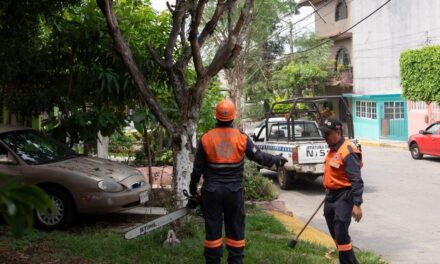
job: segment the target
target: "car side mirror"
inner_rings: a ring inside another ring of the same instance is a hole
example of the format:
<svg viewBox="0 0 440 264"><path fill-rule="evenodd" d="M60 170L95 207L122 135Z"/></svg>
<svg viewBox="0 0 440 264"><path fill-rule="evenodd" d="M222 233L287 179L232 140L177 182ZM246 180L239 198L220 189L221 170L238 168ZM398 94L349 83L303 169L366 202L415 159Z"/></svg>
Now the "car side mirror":
<svg viewBox="0 0 440 264"><path fill-rule="evenodd" d="M419 134L424 134L422 135L426 134L426 131L425 130L419 130Z"/></svg>
<svg viewBox="0 0 440 264"><path fill-rule="evenodd" d="M254 134L251 135L251 136L253 140L253 141L257 141L257 136Z"/></svg>

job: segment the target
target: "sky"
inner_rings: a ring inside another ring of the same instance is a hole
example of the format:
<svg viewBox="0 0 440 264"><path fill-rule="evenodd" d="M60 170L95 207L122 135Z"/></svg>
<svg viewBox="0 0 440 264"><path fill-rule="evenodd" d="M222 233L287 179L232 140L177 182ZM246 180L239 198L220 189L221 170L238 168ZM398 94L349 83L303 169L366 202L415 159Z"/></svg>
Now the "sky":
<svg viewBox="0 0 440 264"><path fill-rule="evenodd" d="M152 7L158 11L161 11L166 9L167 8L166 5L167 0L151 0L152 6ZM170 4L172 4L176 1L173 0L169 0Z"/></svg>

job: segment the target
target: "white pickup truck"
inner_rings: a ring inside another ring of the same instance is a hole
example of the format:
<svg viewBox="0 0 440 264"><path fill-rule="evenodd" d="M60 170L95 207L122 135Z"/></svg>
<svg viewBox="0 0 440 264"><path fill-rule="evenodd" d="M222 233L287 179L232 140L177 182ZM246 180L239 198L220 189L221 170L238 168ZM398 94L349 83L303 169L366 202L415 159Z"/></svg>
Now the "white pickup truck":
<svg viewBox="0 0 440 264"><path fill-rule="evenodd" d="M266 152L276 155L282 154L288 161L285 165L278 170L278 179L281 189L289 189L295 181L302 177L305 177L314 181L317 177L322 175L324 170L324 159L328 149L327 144L323 138L318 128L318 124L314 121L300 120L296 120L290 126L294 128L294 136L295 140L287 141L288 129L288 125L286 120L282 121L276 121L272 117L267 124L269 128L268 138L266 138L266 125L263 125L258 133L254 137L254 143L261 149Z"/></svg>
<svg viewBox="0 0 440 264"><path fill-rule="evenodd" d="M261 149L266 152L276 155L282 154L288 161L284 166L278 169L277 174L279 184L282 189L289 189L298 179L303 178L312 181L318 177L323 175L325 157L328 151L328 146L323 138L319 128L318 122L325 117L320 115L319 103L325 100L339 100L343 97L337 96L326 96L328 97L297 98L280 102L274 103L267 119L263 122L259 126L252 136L255 144ZM345 123L346 136L353 140L353 129L351 113L349 112L347 103L344 107ZM277 108L285 109L277 112ZM284 107L288 104L289 108ZM279 105L285 105L280 108ZM270 168L272 171L276 168Z"/></svg>

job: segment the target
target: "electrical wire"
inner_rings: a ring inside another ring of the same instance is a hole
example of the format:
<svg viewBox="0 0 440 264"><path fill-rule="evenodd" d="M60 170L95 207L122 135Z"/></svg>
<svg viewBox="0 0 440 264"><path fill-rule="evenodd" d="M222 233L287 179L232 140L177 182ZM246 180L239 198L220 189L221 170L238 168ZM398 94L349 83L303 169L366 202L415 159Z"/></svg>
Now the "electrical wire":
<svg viewBox="0 0 440 264"><path fill-rule="evenodd" d="M393 0L388 0L372 12L345 30L341 32L334 36L334 38L336 38L340 36L349 31L370 17L381 9ZM307 49L294 52L285 54L284 53L283 57L277 59L277 60L281 60L288 56L305 53L315 49L322 46L327 43L331 41L331 39L327 39L323 41L312 47Z"/></svg>

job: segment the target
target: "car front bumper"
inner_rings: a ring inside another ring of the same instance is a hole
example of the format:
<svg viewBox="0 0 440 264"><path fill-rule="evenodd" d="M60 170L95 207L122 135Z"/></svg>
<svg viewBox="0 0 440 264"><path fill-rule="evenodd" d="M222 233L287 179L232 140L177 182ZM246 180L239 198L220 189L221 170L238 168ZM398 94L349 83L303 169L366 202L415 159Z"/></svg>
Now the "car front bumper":
<svg viewBox="0 0 440 264"><path fill-rule="evenodd" d="M100 214L116 212L124 210L141 205L148 201L148 197L150 193L149 185L133 189L131 189L120 192L114 193L101 191L91 192L79 192L74 194L74 198L77 208L78 213L89 214Z"/></svg>

